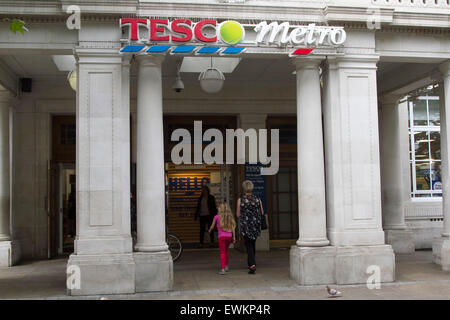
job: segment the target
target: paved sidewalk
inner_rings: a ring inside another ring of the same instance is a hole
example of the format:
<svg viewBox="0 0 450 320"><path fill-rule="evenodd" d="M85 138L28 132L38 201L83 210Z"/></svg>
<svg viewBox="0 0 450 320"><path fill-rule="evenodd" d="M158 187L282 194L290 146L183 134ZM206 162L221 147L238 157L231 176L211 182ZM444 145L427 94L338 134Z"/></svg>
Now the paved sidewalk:
<svg viewBox="0 0 450 320"><path fill-rule="evenodd" d="M219 275L219 249L201 249L199 250L185 250L180 261L174 264L174 291L142 294L107 296L112 299L185 299L189 300L220 299L234 299L238 300L253 299L328 299L324 286L299 286L289 278L289 250L275 250L257 253L257 272L254 276L247 274L245 254L236 250L230 251L230 273L226 275ZM380 290L370 290L364 285L338 286L344 296L335 300L350 299L450 299L450 272L444 272L431 261L431 251L418 251L411 255L396 255L396 282L382 285ZM73 299L65 295L65 278L66 258L26 263L10 268L0 268L0 299ZM90 297L78 297L75 299L100 299L99 295Z"/></svg>

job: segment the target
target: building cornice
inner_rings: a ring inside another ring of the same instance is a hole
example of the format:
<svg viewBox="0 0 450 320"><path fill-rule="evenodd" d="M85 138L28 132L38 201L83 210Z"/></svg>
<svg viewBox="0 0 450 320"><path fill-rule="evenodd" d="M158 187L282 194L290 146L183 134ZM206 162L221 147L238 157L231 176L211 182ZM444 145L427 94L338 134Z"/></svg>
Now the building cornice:
<svg viewBox="0 0 450 320"><path fill-rule="evenodd" d="M382 0L358 0L290 1L285 0L277 1L249 1L242 3L225 3L218 1L199 1L193 0L175 1L101 0L96 1L90 0L66 0L44 1L5 0L0 2L0 16L9 17L18 17L40 21L39 19L50 19L54 21L64 20L68 17L67 10L71 5L77 5L81 8L82 20L107 21L121 17L135 17L139 16L158 17L189 17L193 20L206 18L225 19L233 19L246 23L253 23L266 20L279 21L288 21L294 24L309 23L314 22L318 24L350 23L360 23L366 26L375 13L382 27L395 26L450 28L450 6L446 0L436 1L427 0L425 5L420 6L418 1L404 0L395 3Z"/></svg>

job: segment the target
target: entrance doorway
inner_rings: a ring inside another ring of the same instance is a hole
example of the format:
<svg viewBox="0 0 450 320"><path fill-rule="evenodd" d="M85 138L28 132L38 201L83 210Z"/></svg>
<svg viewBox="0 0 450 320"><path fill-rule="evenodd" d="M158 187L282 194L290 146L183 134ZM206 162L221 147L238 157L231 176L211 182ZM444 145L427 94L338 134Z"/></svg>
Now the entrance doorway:
<svg viewBox="0 0 450 320"><path fill-rule="evenodd" d="M227 202L232 208L236 198L236 170L235 166L227 165L175 165L167 163L167 185L168 199L167 203L168 213L168 226L169 230L180 238L184 245L191 246L200 242L200 228L199 219L195 220L195 216L198 200L200 196L202 186L205 185L209 187L211 194L215 197L217 206L223 202ZM210 241L207 233L203 235L206 245ZM217 234L214 239L217 245Z"/></svg>
<svg viewBox="0 0 450 320"><path fill-rule="evenodd" d="M76 152L76 120L75 116L58 116L52 116L52 140L51 159L49 169L49 219L48 223L49 229L49 258L72 253L74 249L74 241L76 233L76 174L75 170Z"/></svg>
<svg viewBox="0 0 450 320"><path fill-rule="evenodd" d="M238 165L221 165L191 164L173 165L171 158L171 150L178 142L171 141L172 132L176 129L181 128L187 129L193 138L194 121L202 121L203 131L212 128L220 130L225 137L225 129L236 129L237 120L236 116L208 116L204 115L192 116L169 115L164 117L166 174L167 190L168 230L178 236L186 247L193 247L200 242L200 221L194 219L202 185L207 185L210 189L211 194L215 197L217 206L222 202L228 202L234 213L237 194ZM205 245L210 241L208 234L204 234ZM212 141L202 141L203 149ZM217 245L217 233L214 241ZM227 153L224 149L224 158ZM190 158L193 160L193 153ZM195 148L191 148L192 153Z"/></svg>
<svg viewBox="0 0 450 320"><path fill-rule="evenodd" d="M267 129L279 129L279 137L280 167L278 173L272 176L268 176L268 186L267 190L270 244L271 247L285 246L294 243L298 237L298 211L297 188L297 122L295 116L269 116L267 119Z"/></svg>

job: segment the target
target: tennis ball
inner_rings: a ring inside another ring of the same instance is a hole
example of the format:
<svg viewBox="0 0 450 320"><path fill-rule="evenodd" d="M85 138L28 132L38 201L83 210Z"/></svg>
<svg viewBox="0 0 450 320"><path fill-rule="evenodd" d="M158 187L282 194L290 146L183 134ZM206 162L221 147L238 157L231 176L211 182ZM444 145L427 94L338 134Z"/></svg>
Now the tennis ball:
<svg viewBox="0 0 450 320"><path fill-rule="evenodd" d="M240 23L230 20L222 23L220 27L220 35L222 40L226 43L231 45L236 44L241 41L244 36L244 30Z"/></svg>

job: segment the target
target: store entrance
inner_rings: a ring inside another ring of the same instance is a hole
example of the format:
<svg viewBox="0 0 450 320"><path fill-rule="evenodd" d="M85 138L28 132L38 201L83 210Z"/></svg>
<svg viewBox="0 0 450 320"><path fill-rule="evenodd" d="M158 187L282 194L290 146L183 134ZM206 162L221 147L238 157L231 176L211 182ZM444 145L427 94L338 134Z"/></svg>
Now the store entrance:
<svg viewBox="0 0 450 320"><path fill-rule="evenodd" d="M198 246L200 242L200 219L195 220L197 205L203 184L208 186L216 201L216 206L223 202L228 203L234 212L237 194L238 170L238 165L217 164L212 165L202 164L183 164L177 165L173 164L171 157L171 150L179 141L171 141L172 132L179 128L187 129L194 138L194 121L201 121L204 131L211 128L220 130L225 137L225 129L236 129L237 120L235 116L228 116L188 115L184 116L176 115L168 115L164 117L165 141L166 179L167 189L168 231L180 237L184 248L193 248ZM205 247L210 247L210 238L207 229L203 235ZM202 141L202 151L208 144L212 141ZM192 148L191 159L193 163L193 156L194 148ZM215 245L217 245L217 233L214 239Z"/></svg>
<svg viewBox="0 0 450 320"><path fill-rule="evenodd" d="M66 116L52 116L52 143L51 158L49 170L49 193L48 197L49 201L48 238L48 257L51 258L60 255L73 253L74 247L74 241L76 233L76 175L75 168L76 146L76 119L74 115Z"/></svg>
<svg viewBox="0 0 450 320"><path fill-rule="evenodd" d="M201 236L200 231L200 219L195 219L198 200L201 194L202 185L208 186L216 201L217 206L223 202L227 202L233 209L236 196L236 166L228 165L176 165L166 163L168 223L168 228L170 232L178 236L182 242L185 248L194 247L198 247L202 236L204 240L205 247L210 247L217 246L217 233L214 238L214 245L210 242L210 238L207 229Z"/></svg>

